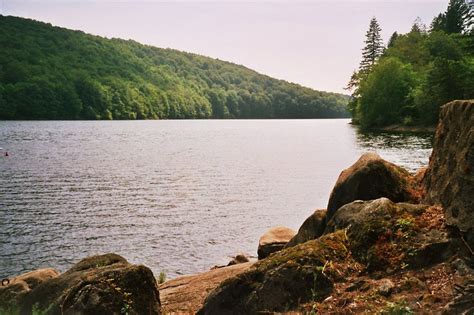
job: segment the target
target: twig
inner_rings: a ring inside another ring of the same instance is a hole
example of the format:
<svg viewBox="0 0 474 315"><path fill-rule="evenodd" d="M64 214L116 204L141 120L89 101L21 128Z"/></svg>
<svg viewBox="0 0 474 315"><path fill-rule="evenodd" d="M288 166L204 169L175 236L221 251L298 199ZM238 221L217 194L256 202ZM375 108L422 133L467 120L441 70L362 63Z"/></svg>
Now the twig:
<svg viewBox="0 0 474 315"><path fill-rule="evenodd" d="M461 234L461 239L466 247L467 247L471 254L472 255L474 256L474 252L467 242L466 241L462 235Z"/></svg>

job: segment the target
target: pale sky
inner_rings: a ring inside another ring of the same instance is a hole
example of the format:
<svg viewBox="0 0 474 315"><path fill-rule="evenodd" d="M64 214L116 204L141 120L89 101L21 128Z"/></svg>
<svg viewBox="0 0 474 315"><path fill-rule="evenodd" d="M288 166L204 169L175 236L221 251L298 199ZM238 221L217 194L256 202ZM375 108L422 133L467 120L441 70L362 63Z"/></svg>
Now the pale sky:
<svg viewBox="0 0 474 315"><path fill-rule="evenodd" d="M414 20L419 16L425 24L429 25L433 17L446 9L448 0L420 0L378 1L374 0L312 1L267 0L253 1L209 1L187 0L161 1L126 1L96 0L84 1L0 0L0 14L26 17L64 27L102 36L129 39L159 47L176 49L200 54L244 65L264 74L320 90L348 93L343 90L352 72L358 66L365 33L372 15L379 19L385 43L394 31L408 32Z"/></svg>

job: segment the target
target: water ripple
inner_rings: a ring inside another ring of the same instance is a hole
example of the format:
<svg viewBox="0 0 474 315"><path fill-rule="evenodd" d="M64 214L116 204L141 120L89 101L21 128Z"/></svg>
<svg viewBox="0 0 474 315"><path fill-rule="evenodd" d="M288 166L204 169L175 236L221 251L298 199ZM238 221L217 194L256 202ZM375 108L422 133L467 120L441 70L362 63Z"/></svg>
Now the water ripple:
<svg viewBox="0 0 474 315"><path fill-rule="evenodd" d="M331 189L341 170L354 162L363 151L376 151L384 157L413 171L426 164L431 150L431 136L380 134L360 134L344 120L285 120L253 121L212 121L30 122L0 122L0 146L9 150L10 157L0 157L0 277L6 277L40 267L53 267L63 271L85 256L114 251L132 262L146 264L156 273L163 271L170 277L205 270L217 264L227 263L229 257L239 252L255 255L259 236L268 228L275 225L286 225L296 229L315 208L324 208Z"/></svg>

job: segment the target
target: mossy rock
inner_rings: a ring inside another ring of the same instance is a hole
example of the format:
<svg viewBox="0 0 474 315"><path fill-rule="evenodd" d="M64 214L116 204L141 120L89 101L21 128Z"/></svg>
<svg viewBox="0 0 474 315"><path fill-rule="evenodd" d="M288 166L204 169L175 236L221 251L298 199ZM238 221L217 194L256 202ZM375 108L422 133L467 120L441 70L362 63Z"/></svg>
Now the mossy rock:
<svg viewBox="0 0 474 315"><path fill-rule="evenodd" d="M156 281L151 270L144 266L129 264L123 257L113 254L88 257L81 261L66 272L56 277L43 282L25 294L17 301L17 305L9 305L8 309L18 309L19 314L30 314L37 312L44 314L160 314L159 294Z"/></svg>
<svg viewBox="0 0 474 315"><path fill-rule="evenodd" d="M245 314L260 312L282 312L294 309L302 303L310 301L320 301L331 294L334 282L341 277L341 270L350 271L352 259L350 258L344 231L340 231L323 237L317 240L313 240L275 253L257 263L249 270L225 281L207 297L203 307L197 314L220 314L224 313ZM345 265L346 269L340 268L341 264Z"/></svg>
<svg viewBox="0 0 474 315"><path fill-rule="evenodd" d="M419 267L429 265L440 261L449 256L452 243L444 226L444 216L441 208L433 206L408 204L409 203L395 203L386 198L382 198L372 201L355 201L340 208L328 223L325 233L331 233L340 229L347 229L347 234L349 241L349 247L354 258L365 264L370 271L381 270L397 270L412 267Z"/></svg>

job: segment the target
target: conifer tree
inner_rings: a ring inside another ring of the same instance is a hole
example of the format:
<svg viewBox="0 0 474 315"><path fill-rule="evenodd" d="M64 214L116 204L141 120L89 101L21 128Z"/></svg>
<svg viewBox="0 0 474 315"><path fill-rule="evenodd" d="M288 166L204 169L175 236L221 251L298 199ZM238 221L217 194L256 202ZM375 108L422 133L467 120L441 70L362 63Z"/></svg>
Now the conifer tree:
<svg viewBox="0 0 474 315"><path fill-rule="evenodd" d="M399 34L395 31L390 38L387 45L388 48L393 47L395 42L399 36Z"/></svg>
<svg viewBox="0 0 474 315"><path fill-rule="evenodd" d="M362 60L359 68L359 72L363 74L368 74L380 56L383 54L384 50L383 42L380 33L381 29L377 20L374 16L370 21L369 28L366 34L365 46L362 52Z"/></svg>
<svg viewBox="0 0 474 315"><path fill-rule="evenodd" d="M445 13L439 14L433 21L431 25L431 31L443 31L449 34L456 33L467 33L472 32L472 28L474 24L474 14L472 8L467 4L465 0L450 0L448 7Z"/></svg>
<svg viewBox="0 0 474 315"><path fill-rule="evenodd" d="M471 10L468 5L464 0L450 0L446 14L446 33L463 33L468 31L472 24L472 14Z"/></svg>

